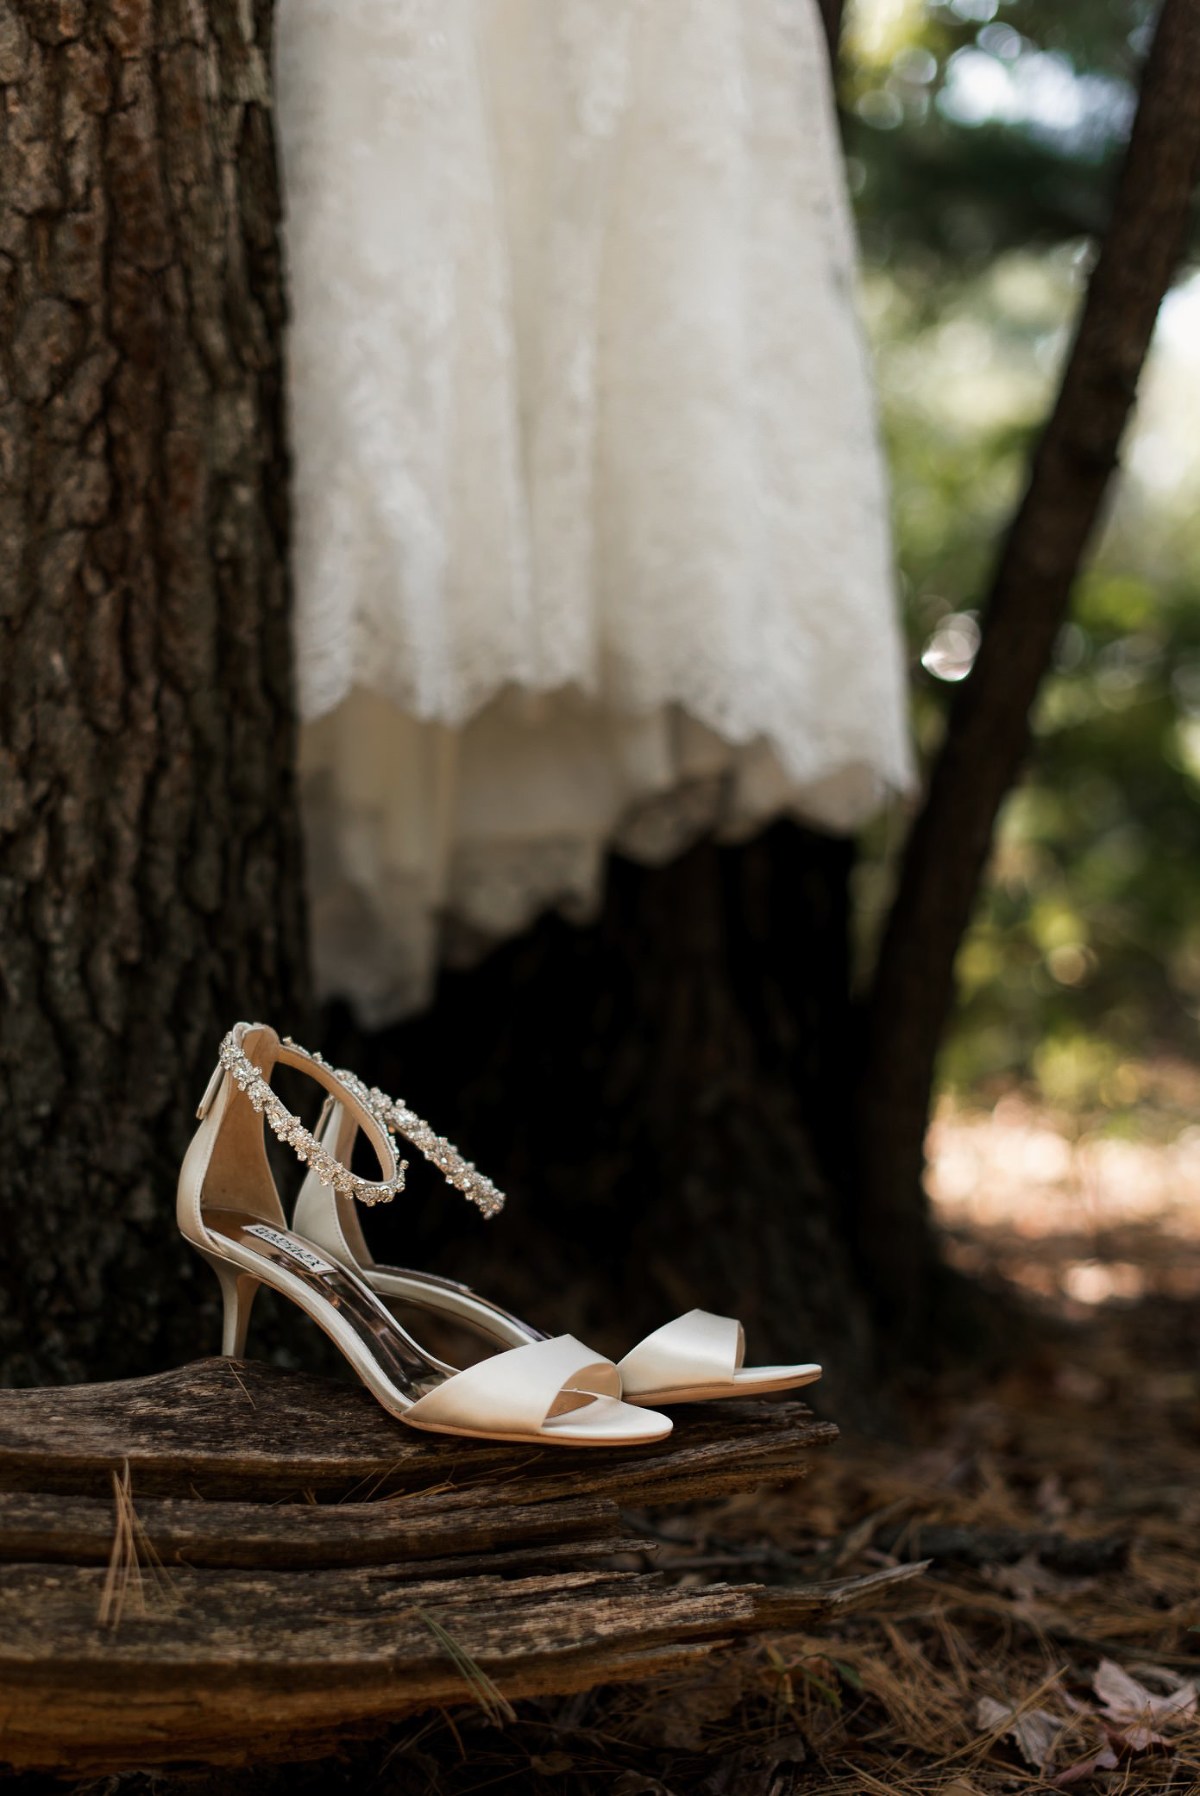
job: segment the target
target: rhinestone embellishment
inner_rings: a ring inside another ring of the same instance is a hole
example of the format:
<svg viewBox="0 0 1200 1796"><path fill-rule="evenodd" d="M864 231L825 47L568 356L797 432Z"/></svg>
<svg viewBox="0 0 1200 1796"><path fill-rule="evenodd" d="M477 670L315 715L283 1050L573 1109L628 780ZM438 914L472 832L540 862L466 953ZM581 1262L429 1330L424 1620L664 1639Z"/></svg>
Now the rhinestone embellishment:
<svg viewBox="0 0 1200 1796"><path fill-rule="evenodd" d="M400 1161L392 1178L377 1183L363 1179L337 1161L293 1113L287 1110L259 1069L236 1043L231 1033L222 1042L219 1053L220 1063L280 1141L292 1148L298 1160L310 1167L321 1181L341 1195L351 1196L368 1206L389 1201L404 1188L407 1161ZM385 1129L387 1125L373 1103L364 1104Z"/></svg>
<svg viewBox="0 0 1200 1796"><path fill-rule="evenodd" d="M374 1088L370 1095L381 1103L380 1116L390 1130L403 1136L440 1170L447 1184L457 1189L489 1219L500 1213L505 1203L505 1194L471 1162L467 1161L447 1139L439 1135L401 1100L394 1100Z"/></svg>
<svg viewBox="0 0 1200 1796"><path fill-rule="evenodd" d="M284 1037L285 1045L294 1053L326 1067L376 1121L392 1135L401 1135L441 1172L447 1184L458 1190L489 1219L499 1214L505 1203L505 1194L446 1138L439 1135L401 1100L393 1099L377 1087L369 1087L352 1071L329 1067L320 1054L303 1048L289 1037Z"/></svg>

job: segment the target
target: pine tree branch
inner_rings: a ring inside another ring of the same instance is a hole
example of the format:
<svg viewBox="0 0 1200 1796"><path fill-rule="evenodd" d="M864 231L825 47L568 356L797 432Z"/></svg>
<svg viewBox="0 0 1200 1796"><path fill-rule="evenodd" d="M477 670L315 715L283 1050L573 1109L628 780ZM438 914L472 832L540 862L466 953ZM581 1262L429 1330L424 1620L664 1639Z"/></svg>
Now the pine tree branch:
<svg viewBox="0 0 1200 1796"><path fill-rule="evenodd" d="M1068 611L1072 588L1099 518L1160 305L1182 256L1200 165L1200 0L1165 0L1143 76L1140 100L1112 210L1053 412L1032 459L1027 488L1003 543L984 610L983 638L974 669L955 694L924 804L908 841L871 993L862 1070L859 1239L877 1284L904 1306L906 1290L920 1303L928 1231L921 1225L923 1152L937 1055L954 1000L954 963L979 893L1001 804L1016 782L1029 747L1031 709Z"/></svg>

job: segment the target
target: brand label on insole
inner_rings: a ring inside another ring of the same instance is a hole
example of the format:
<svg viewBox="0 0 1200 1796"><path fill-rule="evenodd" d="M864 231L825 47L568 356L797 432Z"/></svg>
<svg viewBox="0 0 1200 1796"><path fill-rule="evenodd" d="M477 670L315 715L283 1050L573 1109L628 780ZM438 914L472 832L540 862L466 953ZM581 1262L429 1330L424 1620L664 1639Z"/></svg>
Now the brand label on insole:
<svg viewBox="0 0 1200 1796"><path fill-rule="evenodd" d="M266 1225L256 1224L246 1228L245 1233L256 1236L299 1262L312 1272L324 1274L331 1273L336 1269L329 1263L323 1260L299 1242Z"/></svg>

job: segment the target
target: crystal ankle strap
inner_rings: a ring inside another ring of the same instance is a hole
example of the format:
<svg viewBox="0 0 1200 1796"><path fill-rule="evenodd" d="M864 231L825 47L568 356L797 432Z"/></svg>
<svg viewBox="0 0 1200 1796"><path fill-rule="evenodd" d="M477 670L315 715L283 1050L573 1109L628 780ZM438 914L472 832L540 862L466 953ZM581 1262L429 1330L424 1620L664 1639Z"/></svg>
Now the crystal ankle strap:
<svg viewBox="0 0 1200 1796"><path fill-rule="evenodd" d="M407 1161L400 1160L392 1178L377 1182L362 1179L334 1158L318 1139L283 1104L261 1071L237 1044L231 1032L223 1039L219 1052L219 1061L256 1111L261 1112L274 1134L294 1151L298 1159L312 1169L323 1184L330 1186L340 1195L353 1197L367 1206L389 1201L404 1188ZM352 1075L337 1074L336 1078L350 1087L359 1102L391 1137L393 1132L376 1105L364 1095L365 1089ZM311 1055L289 1040L286 1044L295 1056L323 1063L318 1055Z"/></svg>
<svg viewBox="0 0 1200 1796"><path fill-rule="evenodd" d="M391 1135L400 1134L438 1168L447 1183L458 1190L489 1219L500 1213L506 1203L505 1194L449 1141L438 1134L401 1100L394 1100L377 1087L368 1088L358 1076L348 1070L326 1068ZM284 1044L294 1054L327 1066L319 1053L310 1053L286 1036Z"/></svg>
<svg viewBox="0 0 1200 1796"><path fill-rule="evenodd" d="M439 1135L401 1100L393 1100L375 1088L369 1095L380 1102L379 1116L390 1130L403 1136L440 1170L447 1183L461 1192L489 1219L500 1213L506 1203L505 1194L471 1162L467 1161L447 1139Z"/></svg>

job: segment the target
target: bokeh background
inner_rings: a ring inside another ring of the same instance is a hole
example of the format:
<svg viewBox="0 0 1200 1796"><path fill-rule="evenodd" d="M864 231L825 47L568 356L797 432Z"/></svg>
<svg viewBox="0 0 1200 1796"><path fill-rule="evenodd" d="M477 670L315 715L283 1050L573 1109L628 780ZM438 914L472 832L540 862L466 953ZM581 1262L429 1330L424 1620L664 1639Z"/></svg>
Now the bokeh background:
<svg viewBox="0 0 1200 1796"><path fill-rule="evenodd" d="M940 1064L942 1101L931 1144L934 1192L948 1226L1015 1224L1027 1243L1048 1229L1080 1237L1056 1271L1037 1253L1005 1248L1005 1271L1076 1304L1138 1295L1154 1284L1195 1286L1176 1254L1156 1249L1145 1229L1154 1217L1183 1251L1200 1191L1196 1026L1200 990L1200 279L1192 259L1163 308L1109 516L1039 701L1029 776L1006 805L988 885L959 961L960 1001ZM866 299L890 458L919 743L926 759L937 744L947 693L969 671L978 637L975 609L1001 532L1019 494L1031 442L1052 401L1131 110L1155 9L1125 0L1065 0L1052 8L1007 0L859 0L847 10L841 90L851 178L863 241ZM860 968L867 970L903 824L895 816L872 832L860 874Z"/></svg>

